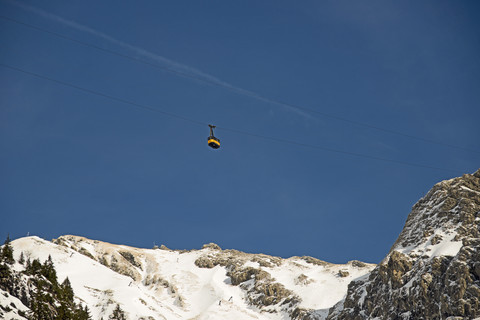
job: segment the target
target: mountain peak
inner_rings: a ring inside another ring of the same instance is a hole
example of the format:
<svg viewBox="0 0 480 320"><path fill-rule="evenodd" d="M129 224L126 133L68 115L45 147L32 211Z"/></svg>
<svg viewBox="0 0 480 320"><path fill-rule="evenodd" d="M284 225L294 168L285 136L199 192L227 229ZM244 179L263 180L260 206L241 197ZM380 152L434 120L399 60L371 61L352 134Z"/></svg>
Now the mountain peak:
<svg viewBox="0 0 480 320"><path fill-rule="evenodd" d="M479 178L480 178L480 167L473 175Z"/></svg>
<svg viewBox="0 0 480 320"><path fill-rule="evenodd" d="M441 245L448 245L447 242L457 242L453 244L447 249L461 248L461 241L466 238L477 238L479 234L477 226L475 222L476 216L480 202L480 170L472 175L466 174L461 177L443 181L436 184L427 194L414 205L410 214L402 231L390 252L397 250L405 253L413 250L418 254L431 254L442 255L443 252L434 250ZM452 251L449 251L451 255L454 255Z"/></svg>
<svg viewBox="0 0 480 320"><path fill-rule="evenodd" d="M351 283L345 300L336 305L330 312L329 319L369 319L373 318L390 319L445 319L450 316L470 319L480 316L480 245L479 231L480 223L480 170L475 173L437 183L427 194L414 205L402 231L386 258L374 269L368 277Z"/></svg>

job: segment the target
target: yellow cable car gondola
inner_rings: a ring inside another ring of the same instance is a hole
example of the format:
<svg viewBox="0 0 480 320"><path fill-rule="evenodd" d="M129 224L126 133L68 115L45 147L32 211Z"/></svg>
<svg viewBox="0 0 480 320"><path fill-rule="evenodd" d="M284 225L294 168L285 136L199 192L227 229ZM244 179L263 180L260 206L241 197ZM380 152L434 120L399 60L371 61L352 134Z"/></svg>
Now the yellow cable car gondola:
<svg viewBox="0 0 480 320"><path fill-rule="evenodd" d="M209 146L214 149L216 149L220 148L220 140L214 136L213 129L215 126L209 124L210 130L210 135L208 138L208 146Z"/></svg>

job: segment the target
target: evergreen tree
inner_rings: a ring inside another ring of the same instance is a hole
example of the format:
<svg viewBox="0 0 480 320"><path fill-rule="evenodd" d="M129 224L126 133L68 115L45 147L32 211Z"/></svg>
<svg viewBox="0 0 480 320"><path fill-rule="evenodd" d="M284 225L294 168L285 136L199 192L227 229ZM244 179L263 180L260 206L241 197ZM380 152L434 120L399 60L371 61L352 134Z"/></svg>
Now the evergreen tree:
<svg viewBox="0 0 480 320"><path fill-rule="evenodd" d="M84 310L84 314L88 316L87 319L91 318L90 311L87 305L85 305Z"/></svg>
<svg viewBox="0 0 480 320"><path fill-rule="evenodd" d="M70 282L67 277L61 284L56 286L57 298L61 304L57 308L58 313L57 314L56 320L73 319L77 320L80 318L75 314L76 308L74 301L74 294Z"/></svg>
<svg viewBox="0 0 480 320"><path fill-rule="evenodd" d="M55 320L60 320L73 319L70 308L64 303L62 302L57 308L57 315L55 318Z"/></svg>
<svg viewBox="0 0 480 320"><path fill-rule="evenodd" d="M54 319L53 312L56 310L52 308L52 304L49 301L49 293L43 292L42 288L37 287L38 291L33 295L31 300L30 307L31 312L28 318L31 320L49 320Z"/></svg>
<svg viewBox="0 0 480 320"><path fill-rule="evenodd" d="M117 305L113 312L109 317L109 320L127 320L125 313L120 307L118 303Z"/></svg>
<svg viewBox="0 0 480 320"><path fill-rule="evenodd" d="M42 266L42 275L53 284L57 284L57 280L56 271L54 267L52 259L50 255L49 256L47 260L46 260Z"/></svg>
<svg viewBox="0 0 480 320"><path fill-rule="evenodd" d="M29 315L29 319L34 320L44 320L65 319L69 319L68 314L63 318L57 318L60 313L63 315L62 303L58 301L57 297L59 289L56 280L56 272L54 268L51 259L45 261L43 266L38 259L34 259L26 269L26 273L31 276L31 282L35 288L31 297L30 306L31 314Z"/></svg>
<svg viewBox="0 0 480 320"><path fill-rule="evenodd" d="M76 319L81 320L87 320L91 319L90 311L89 310L87 306L84 307L86 308L82 308L82 306L80 306L77 308L76 315Z"/></svg>
<svg viewBox="0 0 480 320"><path fill-rule="evenodd" d="M22 251L20 256L18 262L23 265L25 263L25 259L24 256L23 251Z"/></svg>
<svg viewBox="0 0 480 320"><path fill-rule="evenodd" d="M25 270L27 274L32 275L39 275L42 269L42 265L39 260L40 259L35 259L29 263L30 260L27 260L27 265L26 270Z"/></svg>
<svg viewBox="0 0 480 320"><path fill-rule="evenodd" d="M13 249L10 243L11 242L8 234L7 237L2 248L1 254L0 256L0 260L4 262L9 264L13 264L15 261L13 257Z"/></svg>
<svg viewBox="0 0 480 320"><path fill-rule="evenodd" d="M0 263L0 288L1 288L5 290L8 283L8 279L11 277L12 273L9 266L8 265L4 263Z"/></svg>
<svg viewBox="0 0 480 320"><path fill-rule="evenodd" d="M30 320L91 320L91 316L88 307L75 304L74 299L74 293L68 277L60 285L57 281L57 274L51 256L42 264L37 258L31 262L27 258L25 273L29 276L30 282L34 288L30 292L30 311L27 317ZM0 265L9 267L5 263ZM118 318L123 320L126 318ZM0 266L0 273L2 269Z"/></svg>
<svg viewBox="0 0 480 320"><path fill-rule="evenodd" d="M74 293L69 280L67 276L60 286L61 297L65 302L72 303L74 302Z"/></svg>

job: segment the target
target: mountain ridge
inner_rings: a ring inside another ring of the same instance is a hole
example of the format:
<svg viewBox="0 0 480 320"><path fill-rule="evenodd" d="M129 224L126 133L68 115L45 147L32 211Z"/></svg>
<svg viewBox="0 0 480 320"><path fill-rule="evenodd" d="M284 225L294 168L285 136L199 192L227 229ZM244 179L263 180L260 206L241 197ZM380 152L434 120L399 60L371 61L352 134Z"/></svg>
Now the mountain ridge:
<svg viewBox="0 0 480 320"><path fill-rule="evenodd" d="M480 169L474 173L439 182L413 206L402 230L386 257L377 266L354 260L344 264L333 264L311 257L292 257L285 259L264 254L247 253L231 249L224 250L214 243L204 245L201 249L185 250L171 250L163 246L152 249L144 249L109 243L78 236L67 235L48 241L35 237L20 238L12 242L14 260L11 269L15 276L23 281L12 285L17 286L17 290L0 285L0 315L7 319L25 319L29 311L28 294L36 293L28 285L29 278L24 275L26 266L19 262L24 255L26 259L51 260L56 267L59 279L70 278L77 304L88 306L92 319L107 318L117 305L122 307L128 319L188 319L195 320L218 319L297 320L432 319L466 320L480 317ZM19 288L27 292L26 296L19 297Z"/></svg>
<svg viewBox="0 0 480 320"><path fill-rule="evenodd" d="M333 264L310 257L292 257L287 259L261 254L244 253L237 250L222 250L217 245L209 244L198 250L143 249L122 245L117 245L77 236L66 235L50 241L34 237L16 239L12 242L16 262L22 253L29 259L46 260L50 255L56 267L59 279L69 278L78 302L88 306L94 320L107 317L118 303L126 312L129 319L195 319L278 319L301 318L308 315L314 319L324 319L328 313L329 308L342 298L350 281L369 272L375 265L354 261L341 265ZM323 293L323 298L314 298L317 293ZM22 267L16 263L15 268L20 271Z"/></svg>

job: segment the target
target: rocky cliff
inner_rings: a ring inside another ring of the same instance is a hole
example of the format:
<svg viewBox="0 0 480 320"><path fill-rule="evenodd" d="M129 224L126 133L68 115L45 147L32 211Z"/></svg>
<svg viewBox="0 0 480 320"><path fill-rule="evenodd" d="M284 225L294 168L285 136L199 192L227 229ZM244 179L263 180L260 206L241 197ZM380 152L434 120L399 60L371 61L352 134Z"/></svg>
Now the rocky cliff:
<svg viewBox="0 0 480 320"><path fill-rule="evenodd" d="M480 219L480 170L473 174L466 174L461 177L441 182L435 185L426 196L416 203L408 217L403 230L387 256L369 275L350 284L346 298L330 310L328 319L470 319L480 316L480 239L479 235Z"/></svg>

